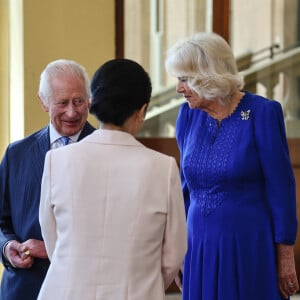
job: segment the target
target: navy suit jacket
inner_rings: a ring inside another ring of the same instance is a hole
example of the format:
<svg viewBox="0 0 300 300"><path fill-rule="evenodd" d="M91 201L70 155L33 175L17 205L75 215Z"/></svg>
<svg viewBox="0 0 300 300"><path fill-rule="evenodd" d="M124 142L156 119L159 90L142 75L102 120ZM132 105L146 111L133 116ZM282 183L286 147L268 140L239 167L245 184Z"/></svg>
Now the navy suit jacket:
<svg viewBox="0 0 300 300"><path fill-rule="evenodd" d="M46 127L19 141L13 143L9 145L5 153L0 166L0 257L5 268L3 272L0 290L0 300L36 300L49 265L49 259L35 259L33 266L29 269L13 269L3 255L3 248L7 241L14 239L23 242L30 238L35 239L42 240L41 231L39 221L39 209L41 180L43 172L45 155L50 148L49 126ZM79 140L85 137L96 129L87 122L79 136Z"/></svg>

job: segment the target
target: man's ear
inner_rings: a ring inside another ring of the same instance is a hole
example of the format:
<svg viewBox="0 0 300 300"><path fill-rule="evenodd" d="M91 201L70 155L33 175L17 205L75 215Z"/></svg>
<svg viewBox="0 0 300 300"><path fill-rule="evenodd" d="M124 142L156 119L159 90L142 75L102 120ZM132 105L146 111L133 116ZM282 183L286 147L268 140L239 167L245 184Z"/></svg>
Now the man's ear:
<svg viewBox="0 0 300 300"><path fill-rule="evenodd" d="M39 95L38 94L38 98L43 111L48 112L49 112L49 107L45 105L45 104Z"/></svg>

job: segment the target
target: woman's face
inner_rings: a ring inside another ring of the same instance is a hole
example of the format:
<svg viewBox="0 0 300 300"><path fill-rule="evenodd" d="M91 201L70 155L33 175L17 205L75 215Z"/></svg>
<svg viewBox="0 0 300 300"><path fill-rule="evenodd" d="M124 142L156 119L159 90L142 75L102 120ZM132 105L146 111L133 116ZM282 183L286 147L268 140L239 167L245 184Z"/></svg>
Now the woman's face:
<svg viewBox="0 0 300 300"><path fill-rule="evenodd" d="M208 101L203 98L202 98L195 92L189 88L188 83L188 78L184 76L182 77L178 77L178 81L176 89L176 92L179 93L183 94L189 104L189 106L191 109L196 108L200 109L204 108L207 104Z"/></svg>

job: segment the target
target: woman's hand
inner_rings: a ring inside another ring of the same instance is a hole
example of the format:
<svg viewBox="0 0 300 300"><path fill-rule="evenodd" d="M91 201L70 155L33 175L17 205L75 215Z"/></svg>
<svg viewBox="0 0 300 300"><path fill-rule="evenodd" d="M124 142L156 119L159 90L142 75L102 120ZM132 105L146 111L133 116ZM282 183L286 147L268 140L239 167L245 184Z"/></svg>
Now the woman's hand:
<svg viewBox="0 0 300 300"><path fill-rule="evenodd" d="M178 272L177 276L175 278L175 282L180 291L182 292L183 275L183 264L181 268Z"/></svg>
<svg viewBox="0 0 300 300"><path fill-rule="evenodd" d="M286 298L295 294L299 290L299 286L295 267L294 254L294 249L292 245L277 244L277 250L278 270L279 288L283 296Z"/></svg>

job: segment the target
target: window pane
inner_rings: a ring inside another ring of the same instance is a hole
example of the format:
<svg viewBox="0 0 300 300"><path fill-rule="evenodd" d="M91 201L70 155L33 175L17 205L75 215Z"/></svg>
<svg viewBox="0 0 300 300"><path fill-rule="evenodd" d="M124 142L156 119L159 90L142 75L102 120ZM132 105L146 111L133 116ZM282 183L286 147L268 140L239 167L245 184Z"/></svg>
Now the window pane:
<svg viewBox="0 0 300 300"><path fill-rule="evenodd" d="M300 70L299 59L300 61L299 38L299 5L297 0L281 1L283 0L254 0L250 1L244 0L231 0L231 45L235 54L240 64L240 68L245 75L246 88L251 92L257 93L280 102L283 106L288 137L300 137L300 104L299 93L300 87L299 82ZM247 62L251 64L247 68Z"/></svg>
<svg viewBox="0 0 300 300"><path fill-rule="evenodd" d="M175 87L176 79L167 76L164 67L165 51L177 41L198 31L211 30L211 6L212 0L191 0L187 1L177 0L124 0L125 18L125 43L124 47L125 57L133 59L142 64L144 68L148 71L152 79L154 100L150 105L142 135L174 136L174 127L178 109L178 103L172 102L173 97L179 98L175 91ZM155 102L160 109L151 112L151 107ZM167 94L167 98L158 96Z"/></svg>

